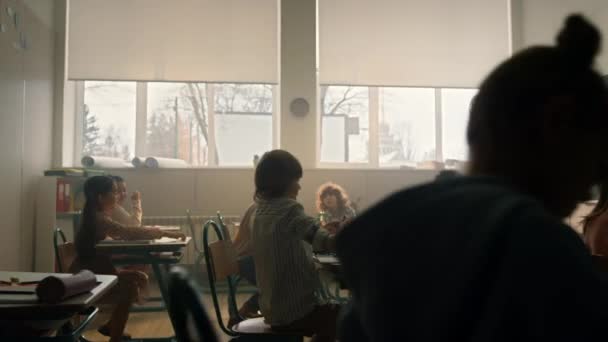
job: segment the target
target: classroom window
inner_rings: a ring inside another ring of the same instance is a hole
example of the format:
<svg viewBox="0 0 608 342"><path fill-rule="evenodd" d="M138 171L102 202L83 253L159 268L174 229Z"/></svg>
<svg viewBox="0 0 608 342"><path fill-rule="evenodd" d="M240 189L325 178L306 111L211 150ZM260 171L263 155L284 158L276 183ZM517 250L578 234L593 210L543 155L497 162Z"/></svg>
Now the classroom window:
<svg viewBox="0 0 608 342"><path fill-rule="evenodd" d="M341 86L322 86L321 91L322 114L321 127L321 162L338 163L364 163L369 161L369 87Z"/></svg>
<svg viewBox="0 0 608 342"><path fill-rule="evenodd" d="M436 159L435 142L435 90L431 88L407 88L385 87L379 89L379 97L378 136L379 162L380 166L397 166L404 165L415 166L417 162Z"/></svg>
<svg viewBox="0 0 608 342"><path fill-rule="evenodd" d="M468 122L471 101L478 91L475 89L441 89L441 109L443 125L442 133L443 151L444 160L452 159L457 160L468 160L468 146L466 142L466 129Z"/></svg>
<svg viewBox="0 0 608 342"><path fill-rule="evenodd" d="M84 81L76 85L83 88L82 143L77 148L81 155L99 155L117 157L130 161L136 155L142 157L152 156L183 159L193 166L253 166L253 157L272 149L274 145L273 120L275 86L266 84L225 84L170 82L108 82ZM101 143L106 140L115 144L107 148Z"/></svg>
<svg viewBox="0 0 608 342"><path fill-rule="evenodd" d="M271 85L223 84L217 84L215 88L215 133L218 164L228 166L252 163L254 155L260 156L265 152L271 150L273 145L272 137L273 119L273 91Z"/></svg>
<svg viewBox="0 0 608 342"><path fill-rule="evenodd" d="M175 158L185 160L194 166L201 166L208 165L208 116L206 92L206 85L197 83L180 83L156 82L147 84L147 119L145 149L147 155L169 158Z"/></svg>
<svg viewBox="0 0 608 342"><path fill-rule="evenodd" d="M117 157L129 160L134 156L135 148L136 102L136 82L88 81L84 83L81 136L82 146L78 160L85 155L92 155L108 157Z"/></svg>
<svg viewBox="0 0 608 342"><path fill-rule="evenodd" d="M403 87L382 87L336 86L321 86L321 105L322 111L320 133L320 166L404 167L415 168L428 166L428 162L437 161L452 165L452 161L467 161L466 126L468 121L470 102L478 90L473 89Z"/></svg>

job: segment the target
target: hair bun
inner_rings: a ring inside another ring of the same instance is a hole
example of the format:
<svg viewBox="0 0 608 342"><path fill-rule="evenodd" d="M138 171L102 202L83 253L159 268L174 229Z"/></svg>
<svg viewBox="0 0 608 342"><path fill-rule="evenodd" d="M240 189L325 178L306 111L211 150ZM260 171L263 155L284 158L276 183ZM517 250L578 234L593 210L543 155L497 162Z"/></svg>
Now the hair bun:
<svg viewBox="0 0 608 342"><path fill-rule="evenodd" d="M565 53L569 60L577 66L586 68L592 65L594 57L598 54L600 47L601 35L598 29L581 15L576 14L568 16L562 29L557 37L557 47Z"/></svg>

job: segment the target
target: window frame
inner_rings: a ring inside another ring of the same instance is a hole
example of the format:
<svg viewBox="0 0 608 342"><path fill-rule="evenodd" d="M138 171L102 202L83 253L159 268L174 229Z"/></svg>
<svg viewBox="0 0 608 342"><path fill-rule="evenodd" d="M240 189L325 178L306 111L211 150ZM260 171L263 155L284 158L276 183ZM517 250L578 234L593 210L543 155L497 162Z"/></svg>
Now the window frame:
<svg viewBox="0 0 608 342"><path fill-rule="evenodd" d="M379 86L363 86L368 88L369 104L369 131L368 152L369 158L367 162L325 162L321 160L322 128L322 121L324 104L319 96L319 123L317 133L317 159L316 168L322 168L345 169L379 169L383 170L398 169L402 167L399 165L380 165L380 155L379 151L380 147L379 125L380 109L381 105L380 100L380 88L430 88L434 89L435 108L434 112L435 138L435 158L431 161L445 163L443 155L443 122L442 89L478 89L476 88L454 87L443 87ZM327 86L345 86L342 84L320 84L319 88ZM347 86L360 87L363 85L346 85ZM413 170L422 170L417 168Z"/></svg>
<svg viewBox="0 0 608 342"><path fill-rule="evenodd" d="M134 156L147 156L146 149L148 105L147 97L148 95L148 83L204 83L208 85L222 84L222 82L186 82L178 81L174 82L164 81L136 81L135 130L135 143ZM215 112L215 86L209 87L209 93L214 101L209 101L207 110L209 114L208 123L208 131L209 141L207 142L208 150L208 165L199 165L187 167L190 169L205 168L214 169L248 169L253 168L253 159L249 165L215 165L215 149L217 145L215 125L215 116L219 114ZM80 166L80 161L82 157L83 139L83 118L85 82L94 80L79 80L74 81L75 111L75 116L73 162L74 166ZM277 104L278 90L278 85L265 83L245 83L252 85L272 85L271 91L273 100L272 113L272 149L278 148L279 140L279 112L280 108ZM108 80L103 80L111 82L128 82L122 80L118 81ZM234 82L224 82L232 84Z"/></svg>

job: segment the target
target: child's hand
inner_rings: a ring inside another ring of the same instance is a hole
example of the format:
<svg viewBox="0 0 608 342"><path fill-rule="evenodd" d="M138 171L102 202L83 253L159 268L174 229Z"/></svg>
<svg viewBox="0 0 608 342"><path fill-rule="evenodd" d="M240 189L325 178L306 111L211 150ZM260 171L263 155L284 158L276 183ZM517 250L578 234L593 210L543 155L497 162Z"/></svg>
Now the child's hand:
<svg viewBox="0 0 608 342"><path fill-rule="evenodd" d="M184 241L186 240L186 235L180 232L176 232L166 231L168 232L163 232L165 237L177 239Z"/></svg>
<svg viewBox="0 0 608 342"><path fill-rule="evenodd" d="M334 222L329 222L322 227L329 231L330 234L337 234L341 229L341 222L337 221L332 221Z"/></svg>
<svg viewBox="0 0 608 342"><path fill-rule="evenodd" d="M131 198L132 201L140 201L141 199L141 195L139 191L136 191L132 193Z"/></svg>

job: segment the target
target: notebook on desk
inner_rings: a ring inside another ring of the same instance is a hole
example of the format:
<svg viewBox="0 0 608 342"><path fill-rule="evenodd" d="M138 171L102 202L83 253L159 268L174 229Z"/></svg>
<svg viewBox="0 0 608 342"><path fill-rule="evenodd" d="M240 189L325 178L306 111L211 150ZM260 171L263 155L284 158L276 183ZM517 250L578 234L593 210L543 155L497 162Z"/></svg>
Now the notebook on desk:
<svg viewBox="0 0 608 342"><path fill-rule="evenodd" d="M119 245L124 244L128 245L141 244L158 244L158 243L162 244L171 243L182 242L182 240L174 238L164 237L159 239L149 240L102 240L97 244L106 245Z"/></svg>
<svg viewBox="0 0 608 342"><path fill-rule="evenodd" d="M138 244L150 244L154 243L155 240L103 240L98 243L98 244L103 245L118 245L125 244L129 245Z"/></svg>

